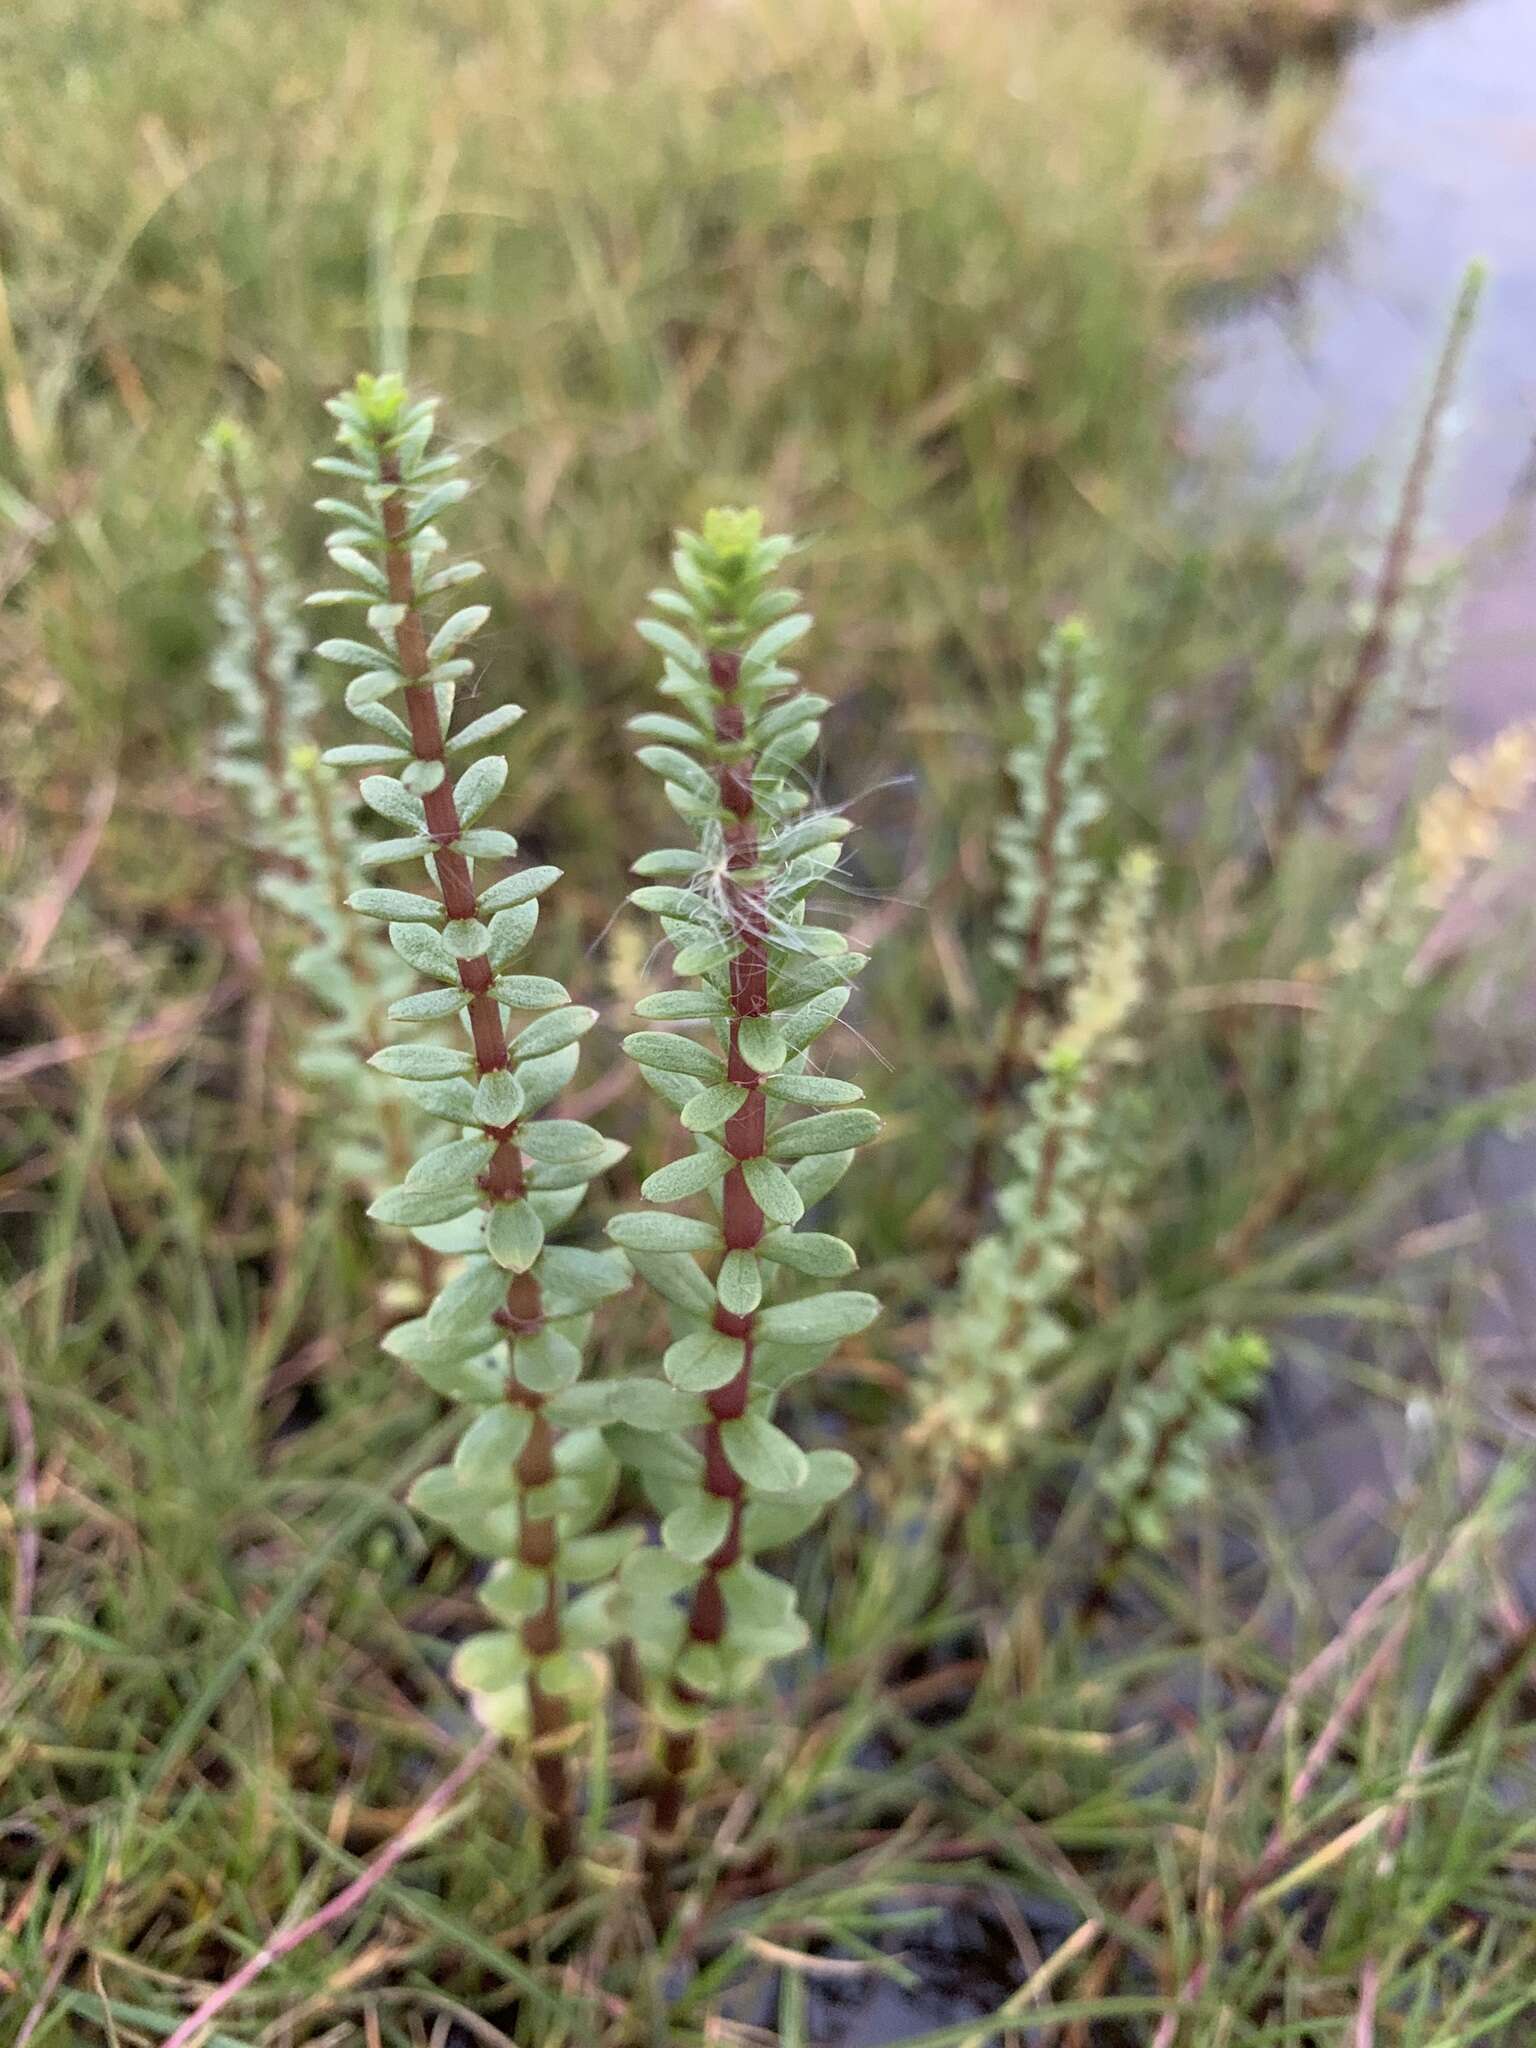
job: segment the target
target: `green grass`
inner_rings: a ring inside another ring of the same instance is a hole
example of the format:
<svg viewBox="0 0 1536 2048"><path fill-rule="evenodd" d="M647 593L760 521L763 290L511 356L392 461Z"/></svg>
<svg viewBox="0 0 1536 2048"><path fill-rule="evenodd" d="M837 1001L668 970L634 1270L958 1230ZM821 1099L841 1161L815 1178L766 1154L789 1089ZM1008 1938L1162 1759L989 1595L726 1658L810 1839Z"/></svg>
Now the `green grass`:
<svg viewBox="0 0 1536 2048"><path fill-rule="evenodd" d="M301 466L323 435L319 399L361 363L402 349L476 455L464 539L491 567L493 685L529 704L514 785L524 843L570 871L547 965L603 1006L601 1076L648 940L608 914L659 821L621 737L649 666L627 630L676 520L738 496L813 534L814 684L833 698L825 779L860 821L848 915L880 936L856 1016L887 1134L836 1218L889 1311L798 1425L857 1449L869 1483L794 1560L818 1650L719 1729L683 1915L658 1960L630 1873L643 1732L623 1709L596 1764L581 1898L555 1905L535 1868L527 1782L509 1753L355 1918L275 1965L218 2023L225 2043L832 2042L838 1998L897 2018L891 2039L1142 2044L1199 1969L1178 2045L1520 2043L1536 1996L1530 1706L1518 1679L1479 1693L1522 1617L1516 1572L1532 1477L1521 1420L1490 1370L1483 1227L1433 1233L1450 1159L1534 1105L1527 1058L1460 1021L1494 965L1460 950L1406 1008L1284 1213L1234 1269L1217 1251L1285 1167L1306 973L1372 862L1359 837L1313 818L1246 898L1233 881L1314 691L1348 660L1354 632L1333 550L1281 507L1241 511L1178 454L1178 393L1207 303L1302 261L1330 216L1304 148L1316 105L1298 85L1260 109L1178 71L1091 8L532 4L322 5L299 40L237 0L28 0L0 29L12 105L1 188L0 722L15 797L0 839L20 965L0 978L1 1363L11 1415L0 1854L0 2005L36 2048L154 2043L279 1927L304 1917L394 1833L472 1739L445 1663L476 1611L465 1565L399 1505L442 1428L436 1404L380 1354L387 1255L327 1170L324 1116L303 1094L237 818L201 771L211 629L201 433L234 406L270 450L293 557L308 575L317 543ZM1145 1170L1073 1346L1082 1409L938 1551L906 1426L1000 981L986 961L998 761L1044 620L1089 611L1108 646L1114 808L1103 851L1151 842L1168 869L1147 1048ZM1138 1557L1095 1613L1101 1547L1091 1478L1124 1389L1177 1339L1217 1321L1266 1328L1286 1352L1276 1395L1210 1509L1164 1558ZM660 1154L666 1122L627 1085L602 1110L635 1151L607 1193L619 1207ZM1401 1564L1396 1594L1303 1696L1294 1680ZM629 1303L600 1332L607 1370L656 1350ZM958 1965L971 2001L933 2015L955 1930L994 1959ZM1349 768L1358 789L1404 742L1387 719ZM1027 2014L1005 2001L1072 1940ZM94 851L78 839L91 791L112 808Z"/></svg>

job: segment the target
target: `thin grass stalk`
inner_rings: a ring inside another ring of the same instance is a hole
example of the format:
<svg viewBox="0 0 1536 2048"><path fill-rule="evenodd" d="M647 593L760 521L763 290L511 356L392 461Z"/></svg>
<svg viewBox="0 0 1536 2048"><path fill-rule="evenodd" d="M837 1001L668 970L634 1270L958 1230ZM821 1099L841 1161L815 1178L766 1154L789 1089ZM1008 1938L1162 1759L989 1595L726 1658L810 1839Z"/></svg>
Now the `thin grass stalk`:
<svg viewBox="0 0 1536 2048"><path fill-rule="evenodd" d="M1243 884L1247 890L1261 885L1274 870L1308 810L1325 790L1392 658L1398 618L1412 586L1415 559L1443 439L1446 418L1455 396L1486 280L1485 267L1474 263L1466 272L1453 311L1406 468L1396 510L1372 594L1368 617L1341 685L1314 717L1276 801L1265 841L1254 852Z"/></svg>

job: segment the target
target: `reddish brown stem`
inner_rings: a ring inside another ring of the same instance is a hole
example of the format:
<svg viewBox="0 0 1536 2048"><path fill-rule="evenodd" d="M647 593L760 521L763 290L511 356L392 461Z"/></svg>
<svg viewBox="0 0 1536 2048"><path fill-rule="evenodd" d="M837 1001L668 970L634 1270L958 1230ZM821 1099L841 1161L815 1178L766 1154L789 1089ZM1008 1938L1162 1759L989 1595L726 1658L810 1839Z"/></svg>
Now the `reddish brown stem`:
<svg viewBox="0 0 1536 2048"><path fill-rule="evenodd" d="M733 1160L722 1190L722 1229L727 1250L752 1250L764 1234L768 1222L747 1184L742 1164L764 1154L767 1104L757 1075L740 1050L740 1023L769 1013L767 914L760 881L745 878L757 867L759 847L751 758L740 753L746 721L739 697L740 655L718 650L710 655L710 679L716 690L715 736L726 756L715 773L721 804L727 814L724 898L737 949L731 963L727 1082L748 1090L745 1101L724 1126L723 1143ZM751 1386L756 1315L735 1315L716 1304L713 1328L743 1343L742 1364L732 1381L707 1396L710 1418L702 1433L705 1491L731 1507L726 1535L707 1561L690 1603L686 1625L689 1642L713 1646L725 1636L726 1614L720 1576L740 1559L745 1486L726 1456L722 1425L746 1413ZM647 1906L658 1933L665 1927L670 1906L670 1864L697 1748L693 1734L666 1735L652 1794L643 1861ZM674 1680L677 1696L691 1706L701 1703L692 1689Z"/></svg>
<svg viewBox="0 0 1536 2048"><path fill-rule="evenodd" d="M650 1810L642 1857L642 1889L647 1916L657 1937L664 1935L670 1923L672 1911L671 1869L686 1806L688 1782L697 1762L698 1741L691 1729L664 1732L650 1788Z"/></svg>
<svg viewBox="0 0 1536 2048"><path fill-rule="evenodd" d="M730 968L730 1022L727 1080L748 1090L746 1101L724 1126L724 1146L737 1163L729 1170L723 1195L724 1230L728 1249L749 1249L761 1239L767 1222L745 1179L741 1163L763 1155L767 1107L758 1075L739 1052L741 1020L768 1013L767 926L761 884L738 878L757 867L758 843L750 757L727 758L716 771L720 798L730 820L726 827L725 902L738 947ZM727 1536L708 1561L689 1608L688 1633L693 1642L713 1644L724 1634L725 1618L719 1575L738 1560L744 1487L725 1454L721 1423L744 1415L750 1391L756 1315L736 1316L716 1304L714 1328L744 1343L743 1362L733 1382L710 1397L711 1418L704 1431L705 1490L733 1507ZM715 714L715 737L727 748L738 747L744 735L744 714L736 693L741 668L738 654L716 651L710 658L710 678L720 695Z"/></svg>
<svg viewBox="0 0 1536 2048"><path fill-rule="evenodd" d="M409 536L409 509L403 489L395 488L381 505L389 598L402 611L394 635L415 759L428 764L444 762L444 736L429 672L428 638L415 587ZM557 1433L543 1412L543 1399L511 1379L507 1396L532 1410L534 1426L515 1466L519 1493L519 1562L546 1577L544 1608L521 1624L522 1641L532 1659L550 1655L561 1647L558 1571L559 1534L555 1518L529 1514L528 1493L554 1481ZM574 1792L565 1747L572 1724L566 1702L542 1688L535 1672L529 1679L534 1771L542 1808L540 1827L546 1863L568 1889L577 1845ZM435 843L434 864L444 906L451 920L475 919L479 899L468 859L452 846L462 828L447 772L423 800L427 829ZM510 1056L489 962L482 955L458 958L459 982L471 995L468 1012L477 1070L482 1076L508 1067ZM515 1122L496 1133L496 1148L480 1183L491 1202L520 1200L527 1190ZM513 1334L533 1335L543 1324L540 1284L531 1272L510 1276L504 1306L495 1319ZM400 473L391 456L380 463L384 482L399 486Z"/></svg>

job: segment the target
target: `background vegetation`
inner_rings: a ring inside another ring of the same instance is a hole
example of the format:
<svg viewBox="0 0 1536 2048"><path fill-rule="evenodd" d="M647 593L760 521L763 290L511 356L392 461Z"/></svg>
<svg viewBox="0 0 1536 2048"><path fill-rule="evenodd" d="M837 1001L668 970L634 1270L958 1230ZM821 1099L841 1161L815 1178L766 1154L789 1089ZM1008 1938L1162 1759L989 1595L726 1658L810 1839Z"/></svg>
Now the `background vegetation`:
<svg viewBox="0 0 1536 2048"><path fill-rule="evenodd" d="M236 814L212 774L206 427L234 409L265 447L291 556L308 576L319 537L303 466L323 434L321 400L363 362L399 359L444 394L481 483L460 528L490 571L492 689L525 702L516 801L525 851L568 870L546 965L603 1006L607 1049L643 985L649 934L610 914L659 820L621 732L651 667L628 629L676 522L739 498L812 535L813 683L834 700L822 779L859 821L847 915L876 951L856 1012L887 1133L839 1213L888 1312L805 1420L856 1447L872 1483L797 1562L820 1652L721 1733L695 1886L655 1973L622 1853L639 1735L597 1760L588 1892L565 1908L540 1893L516 1758L487 1765L469 1806L327 1937L282 1960L220 2022L224 2042L1048 2040L1069 2044L1521 2041L1534 1995L1526 1615L1516 1567L1529 1462L1519 1400L1489 1369L1491 1272L1446 1161L1532 1102L1466 920L1387 1028L1358 1087L1293 1173L1308 981L1436 746L1400 716L1437 670L1416 629L1322 805L1267 851L1263 828L1320 698L1359 662L1358 584L1381 535L1304 536L1284 506L1241 510L1180 446L1179 397L1209 311L1305 262L1335 217L1307 150L1326 88L1283 70L1261 102L1224 70L1222 39L1112 6L595 0L329 0L290 20L233 0L29 0L0 23L9 108L0 191L0 704L8 788L0 824L10 954L0 973L0 1124L10 1436L0 1983L19 2043L148 2043L394 1833L469 1739L446 1656L474 1613L463 1563L399 1506L442 1431L435 1402L382 1355L380 1247L331 1173ZM1166 869L1147 1020L1141 1173L1122 1238L1075 1317L1095 1417L1079 1440L1045 1443L956 1551L917 1542L907 1385L924 1352L1003 983L987 961L1000 764L1045 625L1073 609L1104 641L1112 801L1097 851L1152 844ZM1261 1327L1284 1352L1246 1453L1167 1558L1139 1554L1107 1590L1090 1485L1126 1393L1182 1338L1219 1323ZM625 1068L599 1056L583 1101L635 1147L608 1192L622 1206L663 1141ZM609 1366L634 1355L634 1327L608 1319Z"/></svg>

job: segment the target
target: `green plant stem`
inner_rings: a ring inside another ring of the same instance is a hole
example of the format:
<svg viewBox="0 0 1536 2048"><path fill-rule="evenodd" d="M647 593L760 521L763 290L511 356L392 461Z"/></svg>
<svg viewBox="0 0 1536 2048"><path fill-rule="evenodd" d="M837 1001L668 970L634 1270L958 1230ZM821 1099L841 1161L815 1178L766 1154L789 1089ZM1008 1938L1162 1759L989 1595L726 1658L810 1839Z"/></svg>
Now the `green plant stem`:
<svg viewBox="0 0 1536 2048"><path fill-rule="evenodd" d="M283 695L276 680L270 610L272 593L255 535L250 504L236 449L225 445L219 456L220 480L228 514L230 535L246 588L246 608L252 625L251 671L262 705L263 746L268 777L281 817L291 817L296 807L288 756L298 736L289 732Z"/></svg>
<svg viewBox="0 0 1536 2048"><path fill-rule="evenodd" d="M977 1127L955 1224L950 1281L955 1275L960 1257L979 1225L991 1188L992 1165L1004 1106L1029 1079L1023 1054L1026 1028L1040 1003L1060 837L1066 813L1066 766L1073 743L1072 703L1078 676L1074 662L1063 660L1057 679L1053 738L1044 766L1045 805L1037 854L1041 883L1029 924L1020 939L1022 963L997 1044L994 1060L977 1103Z"/></svg>

